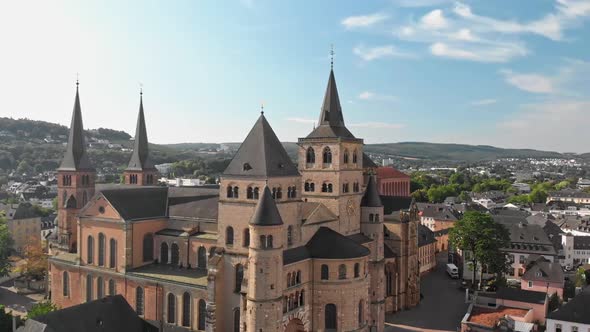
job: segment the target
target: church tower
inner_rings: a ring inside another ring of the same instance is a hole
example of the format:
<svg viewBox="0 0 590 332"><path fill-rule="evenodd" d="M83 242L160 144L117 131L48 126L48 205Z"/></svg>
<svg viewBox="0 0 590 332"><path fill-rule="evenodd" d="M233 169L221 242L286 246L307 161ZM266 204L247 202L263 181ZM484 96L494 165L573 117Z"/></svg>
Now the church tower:
<svg viewBox="0 0 590 332"><path fill-rule="evenodd" d="M370 250L369 264L370 286L371 294L370 292L369 313L370 315L368 320L371 330L384 331L385 310L384 267L384 234L383 227L384 208L379 195L376 182L374 175L370 175L364 195L361 201L361 233L373 240Z"/></svg>
<svg viewBox="0 0 590 332"><path fill-rule="evenodd" d="M95 193L95 177L96 173L88 157L86 150L83 127L79 94L79 83L76 81L76 92L68 142L66 151L60 166L57 170L58 182L58 249L67 252L77 252L77 216L79 211Z"/></svg>
<svg viewBox="0 0 590 332"><path fill-rule="evenodd" d="M146 186L147 185L155 185L157 180L158 172L154 165L150 159L148 141L143 106L143 93L140 91L140 103L134 142L134 149L128 165L124 172L124 183L130 185Z"/></svg>
<svg viewBox="0 0 590 332"><path fill-rule="evenodd" d="M331 69L319 120L318 125L307 137L299 139L299 169L302 175L303 195L304 199L311 202L318 202L322 203L338 216L340 221L337 231L345 235L360 232L360 213L358 209L362 195L361 189L363 184L363 140L356 138L346 127L344 121L333 69Z"/></svg>
<svg viewBox="0 0 590 332"><path fill-rule="evenodd" d="M251 237L248 256L248 263L246 315L244 332L270 331L280 331L282 316L282 299L283 287L282 283L283 269L283 222L269 188L265 187L249 225Z"/></svg>

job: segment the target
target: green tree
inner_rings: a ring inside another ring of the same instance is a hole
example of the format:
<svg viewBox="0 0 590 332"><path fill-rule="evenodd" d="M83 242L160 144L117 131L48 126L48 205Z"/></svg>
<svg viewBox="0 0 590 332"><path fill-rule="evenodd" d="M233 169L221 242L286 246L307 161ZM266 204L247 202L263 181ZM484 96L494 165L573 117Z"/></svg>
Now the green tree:
<svg viewBox="0 0 590 332"><path fill-rule="evenodd" d="M33 318L44 315L50 312L58 310L59 308L54 304L49 301L45 301L34 304L28 312L27 315L27 319L32 318Z"/></svg>
<svg viewBox="0 0 590 332"><path fill-rule="evenodd" d="M428 202L428 196L427 191L423 189L419 189L411 193L412 198L414 198L416 202Z"/></svg>
<svg viewBox="0 0 590 332"><path fill-rule="evenodd" d="M500 224L495 222L489 214L473 211L467 211L462 219L456 222L454 227L449 231L449 242L457 248L461 249L464 253L465 259L471 263L473 270L473 276L472 280L475 285L478 264L486 265L489 271L493 273L499 274L505 270L507 257L500 249L506 247L509 242L509 235L507 230Z"/></svg>
<svg viewBox="0 0 590 332"><path fill-rule="evenodd" d="M458 195L459 187L456 183L452 185L447 185L433 186L429 188L427 192L428 200L433 203L439 203L444 201L447 197L454 196Z"/></svg>
<svg viewBox="0 0 590 332"><path fill-rule="evenodd" d="M566 180L560 182L555 185L555 190L562 190L567 188L570 187L570 182Z"/></svg>
<svg viewBox="0 0 590 332"><path fill-rule="evenodd" d="M586 275L585 270L581 267L577 269L575 275L575 286L578 287L584 287L586 284Z"/></svg>
<svg viewBox="0 0 590 332"><path fill-rule="evenodd" d="M531 199L529 195L514 195L516 196L512 196L508 199L508 203L517 204L522 204L520 205L531 203Z"/></svg>
<svg viewBox="0 0 590 332"><path fill-rule="evenodd" d="M26 160L22 160L18 165L16 171L20 174L26 173L30 173L32 169L30 165Z"/></svg>
<svg viewBox="0 0 590 332"><path fill-rule="evenodd" d="M561 301L557 293L555 292L550 296L548 304L548 312L552 312L559 308L560 304L561 306Z"/></svg>
<svg viewBox="0 0 590 332"><path fill-rule="evenodd" d="M540 188L536 188L532 190L533 191L529 194L530 200L531 201L537 203L545 203L548 196L547 191L544 189Z"/></svg>
<svg viewBox="0 0 590 332"><path fill-rule="evenodd" d="M11 267L8 258L10 255L13 242L8 229L6 219L3 212L0 215L0 277L7 276L11 269Z"/></svg>

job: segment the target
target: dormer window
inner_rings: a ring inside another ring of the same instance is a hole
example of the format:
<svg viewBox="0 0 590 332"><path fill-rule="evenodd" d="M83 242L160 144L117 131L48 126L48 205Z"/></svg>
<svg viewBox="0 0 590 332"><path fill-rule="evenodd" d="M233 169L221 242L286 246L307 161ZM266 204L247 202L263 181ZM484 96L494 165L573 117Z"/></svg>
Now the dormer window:
<svg viewBox="0 0 590 332"><path fill-rule="evenodd" d="M252 169L251 165L248 163L244 163L243 166L243 171L248 171Z"/></svg>

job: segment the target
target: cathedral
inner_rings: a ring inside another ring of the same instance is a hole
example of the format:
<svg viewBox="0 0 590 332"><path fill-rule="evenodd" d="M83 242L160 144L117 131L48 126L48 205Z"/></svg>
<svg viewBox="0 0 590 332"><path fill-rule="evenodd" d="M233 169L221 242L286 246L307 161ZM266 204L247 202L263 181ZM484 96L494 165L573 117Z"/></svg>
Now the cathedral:
<svg viewBox="0 0 590 332"><path fill-rule="evenodd" d="M79 92L77 86L67 149L58 171L58 231L50 242L49 276L51 301L63 308L115 294L122 294L140 316L166 331L384 331L385 314L411 308L419 303L420 297L417 230L419 219L416 205L405 197L379 196L374 170L376 166L363 151L363 140L354 136L346 127L332 68L330 73L318 124L306 137L299 139L298 164L293 163L262 112L221 177L218 185L197 187L165 187L157 185L158 172L150 158L142 95L140 100L133 152L120 185L95 184L96 173L86 151Z"/></svg>

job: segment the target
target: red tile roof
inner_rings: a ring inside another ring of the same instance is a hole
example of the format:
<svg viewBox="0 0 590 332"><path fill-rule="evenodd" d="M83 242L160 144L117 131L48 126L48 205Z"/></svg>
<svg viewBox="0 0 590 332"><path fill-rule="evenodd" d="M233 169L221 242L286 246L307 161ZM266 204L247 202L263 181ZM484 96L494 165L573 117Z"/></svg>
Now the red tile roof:
<svg viewBox="0 0 590 332"><path fill-rule="evenodd" d="M495 308L489 308L473 307L471 314L468 321L480 325L492 327L496 326L500 319L506 316L506 315L516 317L524 317L529 311L525 309L504 307Z"/></svg>
<svg viewBox="0 0 590 332"><path fill-rule="evenodd" d="M380 167L376 169L378 179L391 178L410 178L410 176L392 167Z"/></svg>

